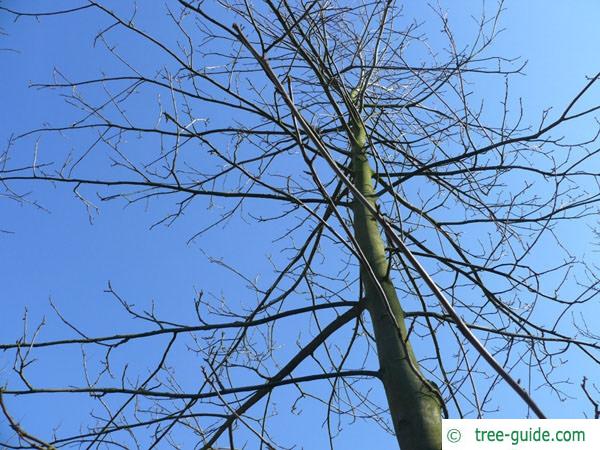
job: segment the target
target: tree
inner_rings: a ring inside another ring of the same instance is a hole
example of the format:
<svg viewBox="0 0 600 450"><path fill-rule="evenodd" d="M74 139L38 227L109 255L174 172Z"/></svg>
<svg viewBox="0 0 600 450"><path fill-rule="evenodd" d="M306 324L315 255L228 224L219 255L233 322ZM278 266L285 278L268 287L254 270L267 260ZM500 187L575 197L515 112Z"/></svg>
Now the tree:
<svg viewBox="0 0 600 450"><path fill-rule="evenodd" d="M253 305L200 292L193 304L196 317L181 322L163 318L157 311L137 308L110 284L106 291L128 315L147 326L113 333L93 336L55 310L76 337L43 338L43 324L0 348L14 356L14 371L2 393L2 411L21 442L9 448L55 448L69 445L157 448L193 436L199 448L286 447L297 442L284 442L272 423L278 394L322 403L331 447L345 421L368 420L395 434L401 450L441 449L441 417L483 417L509 389L524 402L526 414L545 417L532 395L542 385L561 399L563 392L552 376L557 363L576 351L597 364L599 343L585 322L567 314L595 300L599 283L592 266L560 247L560 225L596 213L598 192L586 183L599 177L591 168L598 135L572 143L554 134L573 120L586 123L600 107L586 100L600 75L589 77L560 112L546 111L537 125L523 125L523 109L508 97L509 80L523 71L519 61L490 55L502 9L480 18L475 36L467 46L458 43L443 11L436 11L445 41L444 52L434 52L417 22L406 19L396 1L266 1L166 2L167 16L153 30L142 27L144 10L90 1L80 6L41 13L1 9L20 20L48 15L72 18L92 14L105 24L95 37L121 65L114 73L77 81L57 71L55 81L34 87L60 89L80 113L72 122L33 130L14 138L3 156L0 177L7 197L26 202L24 186L69 185L93 217L97 202L152 203L155 208L175 207L153 225L170 225L193 213L199 224L195 239L209 234L225 236L223 225L241 218L274 233L272 278L264 286L229 261L212 260L243 280L256 298ZM48 394L63 395L89 394L101 405L82 431L41 438L29 432L9 413L12 399ZM30 375L32 360L43 365L42 351L81 345L85 377L80 385L47 386L39 374ZM51 157L35 146L33 163L22 165L19 150L32 136L76 133L77 150L63 153L53 145ZM470 86L483 77L506 87L490 108L473 97ZM133 375L116 354L132 344L153 361ZM179 365L200 364L195 385L190 391L178 382ZM538 247L555 244L554 264L534 258ZM385 403L374 402L370 389L384 389ZM295 350L290 340L290 326L301 332ZM594 394L583 385L582 394L595 405ZM121 54L123 42L132 50Z"/></svg>

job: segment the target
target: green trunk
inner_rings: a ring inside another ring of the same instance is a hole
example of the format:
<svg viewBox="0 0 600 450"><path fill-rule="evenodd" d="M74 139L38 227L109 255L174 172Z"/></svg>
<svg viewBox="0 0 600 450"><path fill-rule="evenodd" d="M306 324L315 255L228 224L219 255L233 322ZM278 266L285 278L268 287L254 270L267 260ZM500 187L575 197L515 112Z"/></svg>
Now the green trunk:
<svg viewBox="0 0 600 450"><path fill-rule="evenodd" d="M386 295L389 307L377 288L365 271L362 271L367 307L373 324L382 378L397 439L402 450L441 450L441 406L438 397L420 371L419 366L407 337L407 331L404 319L404 314L394 287L388 273L388 264L382 235L375 217L361 202L355 199L353 204L355 236ZM372 173L366 153L366 135L364 125L353 123L351 127L354 134L354 142L352 142L354 183L363 196L375 207L376 201L372 180Z"/></svg>

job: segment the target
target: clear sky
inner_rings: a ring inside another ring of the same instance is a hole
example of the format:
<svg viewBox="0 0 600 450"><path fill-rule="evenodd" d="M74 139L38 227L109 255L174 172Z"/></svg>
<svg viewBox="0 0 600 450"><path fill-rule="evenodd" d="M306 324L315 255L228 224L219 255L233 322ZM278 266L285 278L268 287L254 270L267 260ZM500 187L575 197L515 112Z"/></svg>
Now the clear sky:
<svg viewBox="0 0 600 450"><path fill-rule="evenodd" d="M144 305L154 299L164 315L177 319L190 316L192 300L200 289L233 297L244 292L243 283L231 281L230 273L222 267L209 263L207 255L235 260L238 268L258 277L269 277L269 264L265 256L272 244L271 224L262 226L259 231L242 221L233 221L228 228L218 228L199 240L187 243L198 229L206 204L201 205L170 227L149 228L166 213L162 206L145 208L143 203L126 208L122 203L99 204L100 211L90 224L87 212L69 186L21 186L21 191L32 191L31 198L43 206L22 205L0 196L0 231L0 263L0 342L14 341L21 331L23 310L27 306L31 327L45 317L48 329L58 329L60 321L52 311L49 300L59 306L62 313L76 323L84 324L88 335L104 334L140 326L119 321L116 307L103 292L109 281L130 302ZM0 36L0 146L5 146L10 136L44 125L69 123L74 109L55 91L28 88L29 82L48 82L55 68L72 80L96 74L114 64L99 47L91 48L93 34L102 27L97 15L83 12L74 17L22 18L15 23L7 13L0 12L0 25L5 34ZM526 76L515 78L510 94L524 99L528 118L534 122L545 107L554 106L559 109L585 83L585 77L599 71L600 29L600 5L597 1L512 0L506 2L502 25L506 30L500 35L494 54L527 59ZM46 432L59 423L73 424L74 418L67 413L81 407L86 400L79 396L65 397L59 402L49 396L35 403L42 413L33 411L33 398L9 402L15 414L33 432ZM52 365L45 365L45 380L50 386L69 376L77 383L81 374L80 360L71 357L70 350L55 355ZM394 448L394 441L385 436L365 435L360 425L340 437L339 448ZM544 391L538 393L541 403L552 417L581 417L589 408L586 402L571 400L559 402ZM471 13L478 10L480 1L447 1L451 22L462 38L461 29L469 30ZM580 223L567 230L565 241L571 248L597 258L590 245L592 235L587 225L596 225L592 217L587 224ZM508 393L501 413L508 418L522 410L515 396ZM47 139L42 135L39 142L43 152L52 152L52 145L71 145L68 140ZM30 139L17 148L25 163L32 156L35 139ZM307 448L324 448L321 429L308 438ZM0 384L7 376L13 362L0 354ZM34 1L27 6L39 10L58 4L75 5L79 2L54 2ZM576 386L585 370L574 355L570 363L579 370L569 379ZM430 16L425 5L407 6L407 14ZM138 63L150 68L154 63L151 54L139 55ZM153 14L162 14L161 2L151 2L156 12L143 16L151 23ZM25 2L0 0L0 5L17 9ZM307 437L300 425L287 431ZM586 136L587 129L570 129L575 135ZM486 86L479 86L477 92L487 97ZM296 417L299 424L315 423L301 417ZM193 385L193 367L185 382ZM143 0L138 5L145 10L151 3ZM0 434L8 432L4 423L0 421ZM69 335L69 330L64 329L52 335ZM433 39L439 27L431 25ZM130 352L144 351L133 347Z"/></svg>

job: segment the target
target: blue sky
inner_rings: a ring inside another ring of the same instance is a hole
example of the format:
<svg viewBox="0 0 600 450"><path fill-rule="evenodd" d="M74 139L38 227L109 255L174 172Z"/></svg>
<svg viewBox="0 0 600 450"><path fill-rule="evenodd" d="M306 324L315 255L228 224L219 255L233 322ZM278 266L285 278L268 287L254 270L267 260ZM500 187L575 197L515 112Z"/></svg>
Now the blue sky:
<svg viewBox="0 0 600 450"><path fill-rule="evenodd" d="M48 335L70 335L62 326L48 303L50 298L69 319L84 325L88 335L109 333L141 326L125 320L104 291L109 280L122 296L135 304L147 304L154 299L162 315L181 321L193 314L192 301L200 290L241 300L249 294L244 284L219 265L209 263L207 255L235 261L237 267L267 284L269 277L268 253L277 261L279 248L272 243L277 229L273 224L252 225L236 219L225 229L219 228L192 243L187 243L201 224L207 205L203 201L171 227L149 227L166 212L165 204L126 206L122 203L102 203L91 225L85 209L68 186L20 186L46 209L17 204L0 196L0 228L11 233L0 233L0 342L14 341L22 328L23 308L27 305L31 325L45 318ZM98 15L82 12L75 17L22 18L16 23L6 14L0 11L0 25L7 34L0 37L0 47L17 51L0 51L0 145L5 146L10 136L44 125L68 123L74 111L56 91L29 89L29 82L50 82L54 67L74 80L118 68L99 46L91 48L93 34L103 27ZM535 123L542 110L549 105L560 109L585 81L585 77L598 71L600 4L592 0L575 2L508 0L501 25L506 29L500 36L493 53L527 60L526 76L514 78L510 94L524 99L528 119ZM31 432L47 432L59 423L72 427L77 419L68 413L86 407L86 398L74 395L57 402L51 396L42 400L20 399L9 403L15 414ZM72 378L74 385L82 378L77 348L54 353L52 364L44 366L43 380L50 385ZM394 441L384 434L364 434L372 429L358 423L339 438L339 448L394 448ZM307 439L306 448L323 448L324 429L308 435L301 427L320 423L318 407L306 404L307 415L294 418L295 425L278 418L293 442L293 433ZM469 39L470 13L480 10L479 1L446 2L451 22L460 39ZM588 226L596 224L593 218L587 223L566 226L564 242L575 251L586 252L589 258L598 258L589 244L593 238ZM571 400L560 403L540 391L540 402L552 417L579 417L589 409L586 402ZM79 140L40 137L41 152L52 152L52 145L75 146ZM523 409L514 395L507 393L502 415L509 418ZM152 68L156 57L150 51L133 54L140 67ZM31 159L34 138L18 143L18 158ZM122 364L146 350L133 347L117 357ZM406 14L428 17L427 5L409 6ZM10 371L12 361L0 355L0 380ZM182 381L193 389L197 367L190 367ZM577 384L584 369L575 355L569 363L579 368L570 381ZM568 130L573 136L588 136L589 130L571 126ZM144 17L150 24L162 14L158 8L151 15L145 10ZM484 84L476 90L483 97L495 98ZM44 9L50 2L35 1L30 8ZM22 2L4 1L0 5L19 8ZM438 25L425 26L435 36ZM74 6L78 2L51 2ZM285 410L286 399L282 400L280 410ZM166 341L157 339L157 347ZM119 44L126 48L130 41Z"/></svg>

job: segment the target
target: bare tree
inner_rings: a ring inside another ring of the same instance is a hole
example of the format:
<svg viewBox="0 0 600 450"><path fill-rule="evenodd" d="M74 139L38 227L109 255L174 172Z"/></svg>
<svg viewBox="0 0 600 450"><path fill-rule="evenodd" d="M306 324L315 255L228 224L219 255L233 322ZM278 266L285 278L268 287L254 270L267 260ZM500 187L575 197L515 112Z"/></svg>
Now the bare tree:
<svg viewBox="0 0 600 450"><path fill-rule="evenodd" d="M418 21L405 17L400 2L385 0L362 2L338 0L275 1L219 0L166 2L166 22L148 30L137 23L144 10L89 1L65 11L4 11L19 20L50 15L93 15L110 23L94 37L121 65L120 72L78 81L56 71L53 82L33 86L60 90L78 111L73 121L30 131L13 139L1 158L0 179L6 195L23 202L30 185L69 185L91 215L99 202L149 203L173 208L154 225L171 224L187 213L198 213L198 236L227 234L222 227L235 217L280 230L273 245L287 260L275 260L267 285L235 268L235 261L212 260L246 282L254 304L201 292L193 304L197 316L181 323L162 318L154 310L138 309L111 285L106 290L127 315L145 324L144 330L91 336L56 310L75 337L54 340L41 325L0 347L14 357L14 370L2 391L2 410L19 440L3 443L9 448L58 448L64 446L138 448L177 447L184 435L203 448L289 448L302 442L286 442L273 423L278 395L311 400L322 406L331 449L342 426L363 419L395 435L402 450L441 449L441 417L482 417L493 411L507 387L524 402L523 416L546 417L532 395L542 386L560 399L566 394L556 382L555 368L576 351L598 364L599 338L575 312L598 297L598 272L561 245L560 225L597 213L599 174L589 169L597 154L598 127L582 142L570 142L560 134L567 122L588 120L599 108L586 97L600 75L587 78L560 111L547 110L537 124L524 124L522 106L508 96L509 80L524 69L520 61L491 55L503 4L491 15L482 14L469 46L457 43L443 10L434 10L445 43L442 52L431 46ZM23 396L89 394L99 405L81 431L36 437L10 415L10 405ZM30 375L32 361L41 366L50 351L80 345L86 375L80 386L46 386L43 377ZM15 153L40 133L74 134L89 141L72 153L34 149L33 163L19 166ZM143 346L153 365L133 376L112 359L130 345ZM178 374L191 360L202 365L201 376L193 391L179 385ZM474 99L471 88L494 82L505 91L487 104ZM137 66L133 53L160 55L151 71ZM534 258L541 243L555 245L553 264ZM291 326L303 332L296 345L282 340ZM598 405L584 382L579 395ZM374 401L371 390L384 390L387 402ZM327 386L328 396L311 394L314 385ZM172 357L186 350L189 360ZM515 374L527 374L523 383Z"/></svg>

